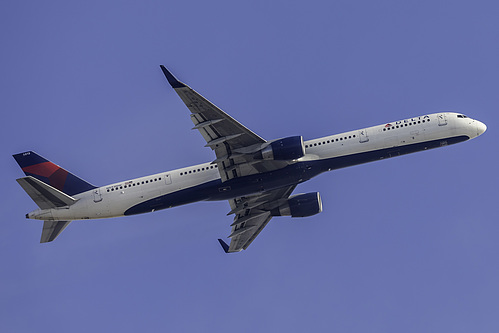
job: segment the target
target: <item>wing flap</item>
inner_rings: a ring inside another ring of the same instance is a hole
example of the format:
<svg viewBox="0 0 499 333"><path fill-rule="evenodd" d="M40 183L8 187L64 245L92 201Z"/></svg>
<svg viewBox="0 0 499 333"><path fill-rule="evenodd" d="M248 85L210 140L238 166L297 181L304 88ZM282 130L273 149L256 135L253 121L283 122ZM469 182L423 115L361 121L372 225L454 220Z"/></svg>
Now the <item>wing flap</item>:
<svg viewBox="0 0 499 333"><path fill-rule="evenodd" d="M165 67L161 65L162 70L168 81L184 103L191 112L191 119L194 125L193 129L198 130L206 142L206 146L215 151L216 159L212 162L217 164L222 182L235 178L265 172L282 168L289 164L285 161L262 160L254 157L255 153L265 148L266 141L234 119L194 90L174 77ZM231 225L230 246L219 239L220 244L226 253L237 252L247 248L264 228L272 218L271 209L289 196L294 189L295 185L265 192L259 194L230 200L231 210L229 214L236 214L234 221Z"/></svg>
<svg viewBox="0 0 499 333"><path fill-rule="evenodd" d="M265 192L261 194L245 197L237 198L229 201L231 208L230 214L236 214L234 221L231 225L232 229L229 237L231 241L227 249L220 242L226 253L238 252L247 249L269 222L272 218L271 210L282 201L288 198L296 186L290 186L283 188Z"/></svg>
<svg viewBox="0 0 499 333"><path fill-rule="evenodd" d="M245 147L257 143L265 143L266 141L230 116L194 90L185 84L179 81L162 65L161 68L171 86L173 87L186 106L188 107L192 114L191 116L195 126L194 128L201 131L211 127L213 133L217 133L221 136L227 136L235 134L241 134L244 136L240 140L241 147ZM212 137L210 141L216 138Z"/></svg>
<svg viewBox="0 0 499 333"><path fill-rule="evenodd" d="M253 225L244 227L242 232L239 232L240 229L233 231L234 236L231 235L231 240L229 248L229 252L239 252L246 249L254 240L264 228L273 217L269 214L261 215L256 219L252 221Z"/></svg>
<svg viewBox="0 0 499 333"><path fill-rule="evenodd" d="M194 125L194 129L198 130L206 142L206 146L214 150L216 157L215 163L217 163L222 181L225 181L234 178L262 172L263 169L258 165L254 165L251 154L247 156L240 150L248 150L248 147L253 147L256 151L267 141L250 130L226 113L205 98L187 85L179 81L163 66L160 66L168 81L191 112L191 119ZM257 164L263 164L259 160ZM232 167L231 171L226 169ZM272 163L267 161L267 165ZM273 169L277 168L268 166Z"/></svg>

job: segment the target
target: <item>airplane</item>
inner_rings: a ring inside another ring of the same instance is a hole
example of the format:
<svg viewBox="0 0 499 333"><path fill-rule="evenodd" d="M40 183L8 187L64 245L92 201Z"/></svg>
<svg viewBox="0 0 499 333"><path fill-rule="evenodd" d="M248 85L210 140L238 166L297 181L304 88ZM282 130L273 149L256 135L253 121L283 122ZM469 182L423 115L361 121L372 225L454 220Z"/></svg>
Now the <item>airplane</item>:
<svg viewBox="0 0 499 333"><path fill-rule="evenodd" d="M189 109L195 130L199 131L217 157L213 161L98 187L89 183L32 151L23 152L13 156L26 176L16 180L40 208L26 214L26 218L44 220L40 243L52 242L74 220L100 219L140 214L202 201L228 200L231 209L227 215L234 215L230 236L230 244L218 239L225 253L239 252L247 249L272 218L277 216L308 217L322 212L322 201L319 193L292 194L298 184L308 181L324 172L454 144L478 137L486 131L486 124L460 113L446 112L429 114L309 140L296 136L267 141L250 130L213 104L187 85L178 80L171 72L161 65L162 70L168 82Z"/></svg>

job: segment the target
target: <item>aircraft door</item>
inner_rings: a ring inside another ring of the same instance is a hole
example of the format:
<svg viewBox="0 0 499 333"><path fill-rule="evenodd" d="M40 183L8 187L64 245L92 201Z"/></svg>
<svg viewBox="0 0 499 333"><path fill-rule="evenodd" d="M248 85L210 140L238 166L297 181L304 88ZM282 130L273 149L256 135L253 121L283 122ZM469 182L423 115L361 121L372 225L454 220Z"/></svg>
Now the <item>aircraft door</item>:
<svg viewBox="0 0 499 333"><path fill-rule="evenodd" d="M438 119L438 125L441 126L447 125L447 119L445 114L439 114L437 115Z"/></svg>
<svg viewBox="0 0 499 333"><path fill-rule="evenodd" d="M361 130L359 130L359 136L360 140L359 138L360 143L364 143L369 141L368 135L367 134L367 130L365 129Z"/></svg>
<svg viewBox="0 0 499 333"><path fill-rule="evenodd" d="M95 203L102 201L102 197L101 193L100 188L97 188L93 190L94 202L97 202Z"/></svg>
<svg viewBox="0 0 499 333"><path fill-rule="evenodd" d="M169 174L165 174L165 184L167 185L172 184L172 182L171 175Z"/></svg>

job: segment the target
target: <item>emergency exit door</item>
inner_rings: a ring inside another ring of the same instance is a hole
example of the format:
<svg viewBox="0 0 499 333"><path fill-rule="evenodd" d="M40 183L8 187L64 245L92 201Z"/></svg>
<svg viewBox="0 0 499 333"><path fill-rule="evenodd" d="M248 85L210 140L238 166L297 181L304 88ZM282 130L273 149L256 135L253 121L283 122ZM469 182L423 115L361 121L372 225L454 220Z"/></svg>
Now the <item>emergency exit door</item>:
<svg viewBox="0 0 499 333"><path fill-rule="evenodd" d="M94 202L98 202L102 201L102 197L101 193L100 188L97 188L93 190Z"/></svg>
<svg viewBox="0 0 499 333"><path fill-rule="evenodd" d="M438 125L441 126L447 125L447 119L445 114L439 114L437 115L438 121Z"/></svg>
<svg viewBox="0 0 499 333"><path fill-rule="evenodd" d="M367 135L367 130L365 129L361 130L359 130L359 139L360 143L364 143L369 141L368 134Z"/></svg>

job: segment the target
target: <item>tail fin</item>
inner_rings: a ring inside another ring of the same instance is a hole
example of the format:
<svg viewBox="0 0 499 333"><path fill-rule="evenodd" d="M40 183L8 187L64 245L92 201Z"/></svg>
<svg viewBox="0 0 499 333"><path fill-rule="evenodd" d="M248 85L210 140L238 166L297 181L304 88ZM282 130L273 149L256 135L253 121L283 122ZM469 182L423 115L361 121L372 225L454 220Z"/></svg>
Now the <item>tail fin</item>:
<svg viewBox="0 0 499 333"><path fill-rule="evenodd" d="M97 188L71 173L46 159L32 151L22 153L13 156L21 168L24 172L26 176L31 176L61 191L70 196Z"/></svg>

